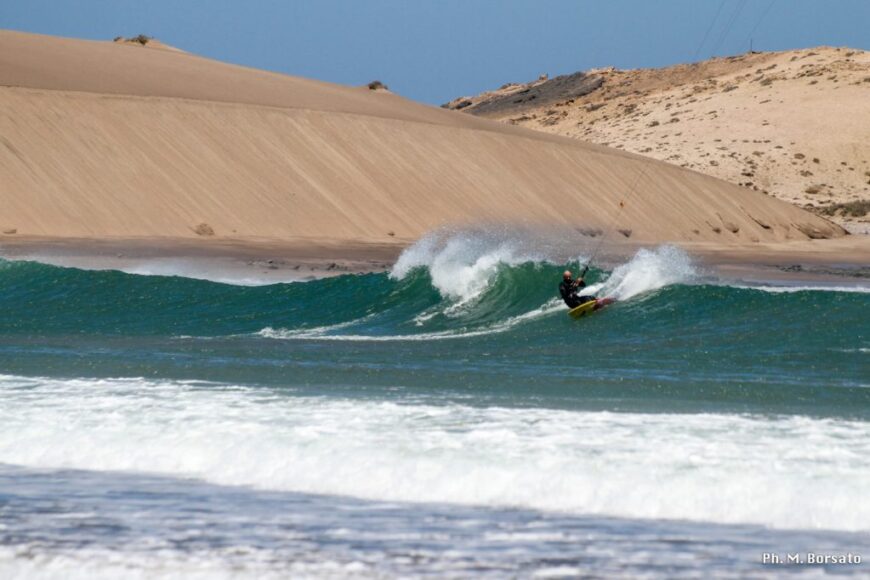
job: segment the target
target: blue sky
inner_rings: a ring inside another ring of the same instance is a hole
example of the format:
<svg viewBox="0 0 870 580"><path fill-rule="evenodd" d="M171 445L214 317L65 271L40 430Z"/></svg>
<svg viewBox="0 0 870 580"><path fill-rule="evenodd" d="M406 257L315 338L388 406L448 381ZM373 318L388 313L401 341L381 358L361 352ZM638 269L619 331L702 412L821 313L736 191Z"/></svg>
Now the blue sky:
<svg viewBox="0 0 870 580"><path fill-rule="evenodd" d="M1 0L0 28L92 39L109 39L118 35L148 34L185 50L221 60L295 75L357 85L379 78L397 92L411 98L435 104L514 81L528 81L543 73L554 75L609 65L625 68L660 66L748 50L751 36L756 50L777 50L826 44L870 49L870 1L866 0L411 0L253 0L246 2L226 0Z"/></svg>

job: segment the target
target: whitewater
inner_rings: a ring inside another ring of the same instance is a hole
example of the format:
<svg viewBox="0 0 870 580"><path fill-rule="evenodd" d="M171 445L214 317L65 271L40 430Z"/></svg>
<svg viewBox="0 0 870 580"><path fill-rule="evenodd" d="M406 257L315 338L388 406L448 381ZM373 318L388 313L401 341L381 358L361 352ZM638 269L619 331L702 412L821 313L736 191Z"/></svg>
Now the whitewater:
<svg viewBox="0 0 870 580"><path fill-rule="evenodd" d="M304 282L269 283L184 272L178 264L135 272L88 270L24 261L0 261L0 569L3 577L163 578L328 577L505 576L567 577L577 575L691 577L703 562L711 577L766 576L758 555L770 549L870 553L870 345L870 288L859 280L841 286L758 284L718 279L677 247L648 247L606 271L593 262L584 293L617 298L617 303L578 322L568 317L556 289L563 269L582 270L592 256L583 250L567 261L530 239L505 233L436 232L406 250L389 273L341 276ZM796 575L843 571L824 566L790 570Z"/></svg>
<svg viewBox="0 0 870 580"><path fill-rule="evenodd" d="M353 496L365 499L530 508L584 514L762 524L783 528L865 530L870 519L870 506L862 501L870 482L870 424L861 421L718 414L645 414L496 407L295 396L235 386L146 381L141 379L86 381L0 376L3 399L0 463L31 467L144 472L199 479L223 485L247 485L265 489Z"/></svg>

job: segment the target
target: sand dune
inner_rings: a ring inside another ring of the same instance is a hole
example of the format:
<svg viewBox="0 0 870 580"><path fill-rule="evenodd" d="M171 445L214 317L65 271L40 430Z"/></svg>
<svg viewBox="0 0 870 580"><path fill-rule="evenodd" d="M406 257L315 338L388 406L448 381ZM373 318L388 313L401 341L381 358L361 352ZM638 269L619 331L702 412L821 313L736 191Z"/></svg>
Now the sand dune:
<svg viewBox="0 0 870 580"><path fill-rule="evenodd" d="M870 125L870 53L859 50L825 47L772 53L755 53L660 69L619 70L601 69L555 78L507 85L493 92L453 100L446 107L524 127L603 144L663 160L766 193L827 216L860 232L870 228Z"/></svg>
<svg viewBox="0 0 870 580"><path fill-rule="evenodd" d="M0 229L4 237L104 238L169 237L197 240L298 240L304 238L402 244L444 224L515 223L576 228L593 236L604 230L619 230L633 241L694 241L729 245L842 236L844 230L819 217L768 196L702 174L616 150L414 103L386 92L340 86L224 64L178 51L157 50L125 43L83 41L0 31Z"/></svg>

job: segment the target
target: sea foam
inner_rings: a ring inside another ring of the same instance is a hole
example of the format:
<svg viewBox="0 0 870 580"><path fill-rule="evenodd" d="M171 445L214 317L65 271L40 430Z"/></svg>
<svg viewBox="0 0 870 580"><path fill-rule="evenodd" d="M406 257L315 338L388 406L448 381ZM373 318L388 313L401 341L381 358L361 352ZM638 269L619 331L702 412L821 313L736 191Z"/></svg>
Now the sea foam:
<svg viewBox="0 0 870 580"><path fill-rule="evenodd" d="M0 377L0 462L36 468L67 468L154 473L277 490L340 495L379 500L521 507L582 514L760 524L783 528L870 530L870 504L865 501L870 479L870 423L848 420L718 414L644 414L430 404L419 400L383 401L291 396L267 389L139 379L88 380Z"/></svg>

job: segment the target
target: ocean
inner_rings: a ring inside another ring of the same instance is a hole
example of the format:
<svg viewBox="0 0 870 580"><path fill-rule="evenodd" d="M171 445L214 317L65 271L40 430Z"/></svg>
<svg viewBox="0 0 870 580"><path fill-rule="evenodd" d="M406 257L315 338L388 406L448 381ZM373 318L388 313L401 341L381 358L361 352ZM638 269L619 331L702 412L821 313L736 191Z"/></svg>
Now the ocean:
<svg viewBox="0 0 870 580"><path fill-rule="evenodd" d="M487 577L728 578L870 574L870 298L870 281L860 278L842 286L763 284L718 279L674 246L649 247L610 269L591 268L587 291L619 302L579 321L570 318L556 293L562 270L585 260L558 261L508 238L456 233L427 237L405 251L390 272L277 283L232 283L174 275L85 270L25 261L0 261L0 578L298 578Z"/></svg>

